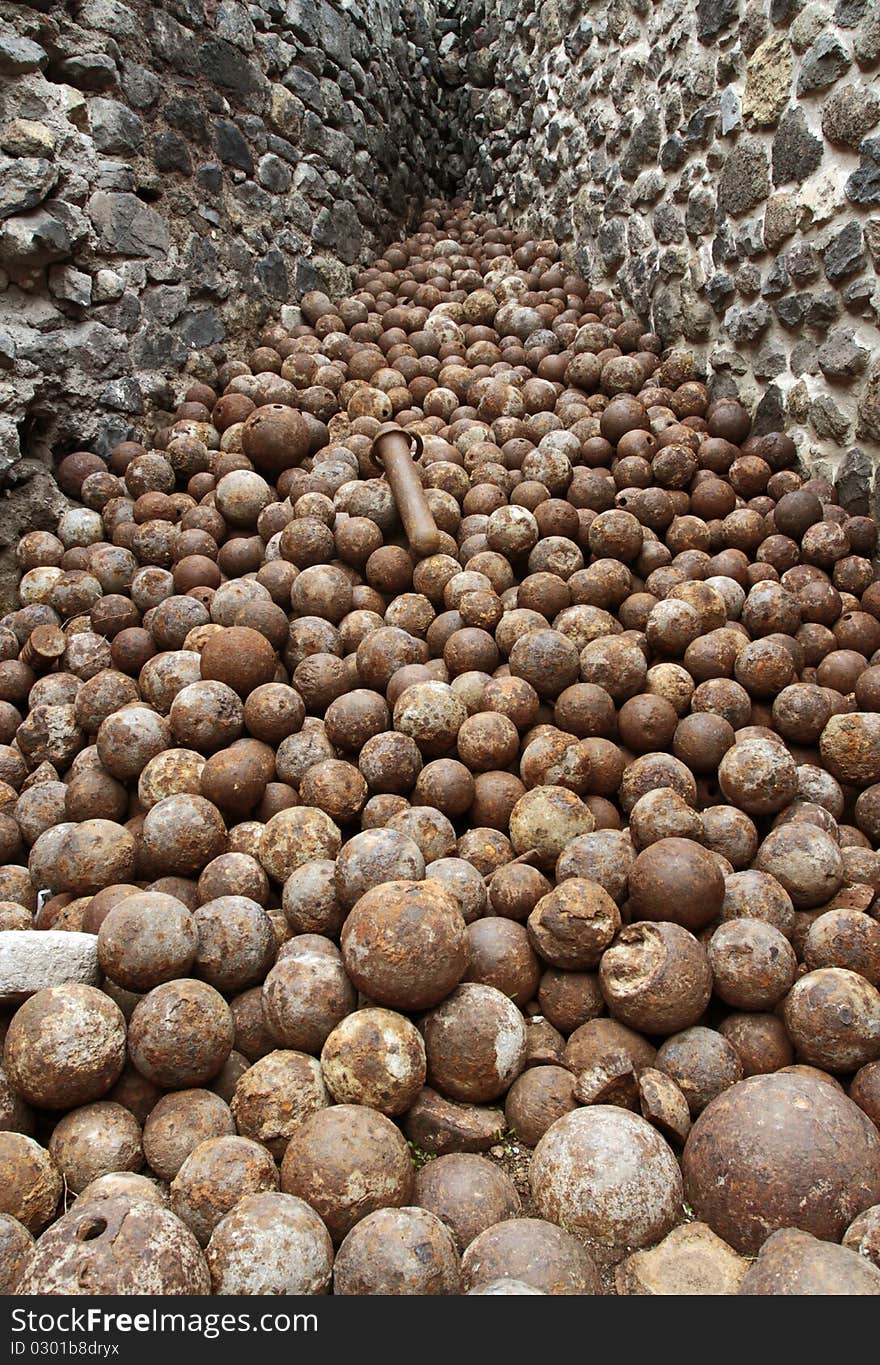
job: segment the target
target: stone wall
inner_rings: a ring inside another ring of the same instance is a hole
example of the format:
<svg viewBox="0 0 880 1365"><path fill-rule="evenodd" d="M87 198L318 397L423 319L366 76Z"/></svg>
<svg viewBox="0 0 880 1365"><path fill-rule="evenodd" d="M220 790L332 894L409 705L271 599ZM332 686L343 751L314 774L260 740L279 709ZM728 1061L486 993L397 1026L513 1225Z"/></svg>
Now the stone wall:
<svg viewBox="0 0 880 1365"><path fill-rule="evenodd" d="M458 122L465 130L466 190L502 220L562 239L577 266L598 285L613 285L668 343L685 341L703 354L716 391L740 393L757 407L758 430L789 428L808 464L841 472L862 499L866 473L880 456L880 352L877 335L880 246L880 10L875 0L805 3L795 0L495 0L464 1L459 32L440 39L446 80L457 83Z"/></svg>
<svg viewBox="0 0 880 1365"><path fill-rule="evenodd" d="M449 190L444 152L449 139L436 73L442 31L430 0L164 0L66 0L12 4L0 0L0 474L7 485L34 476L33 461L85 445L103 452L172 401L167 377L185 368L194 349L250 336L267 316L278 316L310 287L346 292L350 266L374 257L424 195Z"/></svg>

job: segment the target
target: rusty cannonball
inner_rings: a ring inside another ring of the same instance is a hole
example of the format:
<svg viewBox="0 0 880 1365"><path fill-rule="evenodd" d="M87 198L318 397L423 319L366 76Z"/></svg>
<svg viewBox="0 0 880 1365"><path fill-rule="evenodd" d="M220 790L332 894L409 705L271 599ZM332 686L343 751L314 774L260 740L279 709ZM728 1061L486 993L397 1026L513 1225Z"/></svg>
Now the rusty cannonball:
<svg viewBox="0 0 880 1365"><path fill-rule="evenodd" d="M807 1063L832 1072L851 1072L880 1058L880 993L865 977L845 968L828 967L809 971L795 982L785 999L783 1015L786 1027L799 1056Z"/></svg>
<svg viewBox="0 0 880 1365"><path fill-rule="evenodd" d="M422 1207L378 1208L359 1221L345 1237L337 1252L333 1275L334 1295L363 1295L370 1294L417 1295L456 1294L460 1292L461 1278L458 1252L449 1229L435 1214Z"/></svg>
<svg viewBox="0 0 880 1365"><path fill-rule="evenodd" d="M34 1139L21 1133L0 1131L0 1213L15 1219L32 1234L38 1234L54 1217L63 1187L63 1178L51 1154Z"/></svg>
<svg viewBox="0 0 880 1365"><path fill-rule="evenodd" d="M734 1009L756 1011L771 1011L793 985L797 971L797 961L793 948L779 929L759 919L734 919L727 920L716 929L706 948L713 976L713 989L722 1000Z"/></svg>
<svg viewBox="0 0 880 1365"><path fill-rule="evenodd" d="M30 1257L34 1246L34 1238L25 1226L17 1219L7 1213L0 1213L0 1293L7 1295L14 1293Z"/></svg>
<svg viewBox="0 0 880 1365"><path fill-rule="evenodd" d="M462 1259L462 1281L470 1294L478 1290L489 1292L487 1287L501 1280L521 1282L533 1291L550 1294L591 1295L599 1292L599 1272L591 1254L571 1232L541 1217L503 1219L479 1234L465 1250Z"/></svg>
<svg viewBox="0 0 880 1365"><path fill-rule="evenodd" d="M668 1233L677 1219L682 1198L682 1179L674 1153L656 1130L639 1116L614 1106L596 1105L565 1115L556 1121L537 1144L530 1170L530 1184L535 1207L543 1218L580 1230L606 1254L619 1255L624 1249L648 1246Z"/></svg>
<svg viewBox="0 0 880 1365"><path fill-rule="evenodd" d="M510 815L510 837L517 855L534 851L536 864L541 868L552 868L567 844L579 835L591 832L595 826L594 818L585 803L572 792L562 787L549 785L535 787L517 801Z"/></svg>
<svg viewBox="0 0 880 1365"><path fill-rule="evenodd" d="M512 1180L496 1165L479 1154L451 1153L426 1164L416 1173L414 1197L419 1206L430 1211L447 1226L460 1254L483 1231L507 1218L517 1217L521 1209L521 1201Z"/></svg>
<svg viewBox="0 0 880 1365"><path fill-rule="evenodd" d="M197 927L188 909L174 897L152 892L134 892L109 910L98 931L98 961L105 975L126 990L147 991L165 981L187 975L195 959L198 942Z"/></svg>
<svg viewBox="0 0 880 1365"><path fill-rule="evenodd" d="M390 1116L405 1112L425 1082L426 1074L425 1046L420 1033L404 1015L386 1009L368 1008L348 1014L328 1036L321 1051L321 1070L325 1082L336 1103L368 1106Z"/></svg>
<svg viewBox="0 0 880 1365"><path fill-rule="evenodd" d="M466 926L457 901L438 882L389 881L368 891L354 905L342 929L341 944L345 969L353 984L375 1003L394 1009L411 1010L428 1008L446 998L464 975L468 959Z"/></svg>
<svg viewBox="0 0 880 1365"><path fill-rule="evenodd" d="M114 1102L100 1101L76 1109L64 1116L55 1127L49 1141L49 1150L68 1188L78 1194L98 1177L115 1172L140 1170L144 1160L141 1136L141 1126L130 1110Z"/></svg>
<svg viewBox="0 0 880 1365"><path fill-rule="evenodd" d="M185 1295L209 1293L210 1281L203 1254L194 1236L175 1214L155 1202L122 1196L78 1203L43 1234L18 1285L18 1293L30 1295L81 1293L85 1283L93 1294Z"/></svg>
<svg viewBox="0 0 880 1365"><path fill-rule="evenodd" d="M234 1034L232 1014L225 1000L213 987L202 981L185 978L166 982L154 988L138 1002L130 1019L128 1041L130 1058L140 1073L160 1086L179 1088L199 1086L217 1075L232 1049Z"/></svg>
<svg viewBox="0 0 880 1365"><path fill-rule="evenodd" d="M628 1027L652 1034L672 1034L695 1023L708 1004L712 989L712 974L705 948L693 935L676 922L636 922L624 928L603 955L599 969L600 985L610 1013Z"/></svg>
<svg viewBox="0 0 880 1365"><path fill-rule="evenodd" d="M143 1154L150 1168L163 1180L172 1181L186 1158L202 1142L210 1138L234 1134L235 1126L229 1106L217 1095L208 1090L196 1089L182 1089L162 1096L147 1115L143 1130Z"/></svg>
<svg viewBox="0 0 880 1365"><path fill-rule="evenodd" d="M262 1143L279 1162L292 1135L310 1115L331 1102L317 1059L295 1050L277 1049L260 1058L238 1078L231 1101L231 1109L239 1134Z"/></svg>
<svg viewBox="0 0 880 1365"><path fill-rule="evenodd" d="M171 1183L170 1196L172 1210L194 1235L202 1247L206 1247L217 1224L245 1195L277 1190L279 1178L273 1158L261 1144L240 1136L221 1136L204 1140L187 1156Z"/></svg>
<svg viewBox="0 0 880 1365"><path fill-rule="evenodd" d="M331 1282L333 1262L333 1246L323 1222L309 1205L295 1196L277 1191L245 1194L215 1226L205 1252L213 1293L219 1295L306 1295L327 1293Z"/></svg>
<svg viewBox="0 0 880 1365"><path fill-rule="evenodd" d="M273 682L277 663L275 649L262 633L249 627L235 625L223 628L209 637L201 651L201 678L223 682L244 699L258 687Z"/></svg>
<svg viewBox="0 0 880 1365"><path fill-rule="evenodd" d="M414 1177L409 1150L400 1130L385 1116L370 1108L339 1103L314 1113L293 1135L287 1147L281 1169L281 1189L306 1201L320 1216L337 1246L365 1216L379 1209L408 1206L413 1193Z"/></svg>
<svg viewBox="0 0 880 1365"><path fill-rule="evenodd" d="M344 967L337 948L329 940L308 934L288 940L284 953L266 975L261 994L262 1020L276 1046L317 1054L336 1025L355 1008L356 998L355 988Z"/></svg>
<svg viewBox="0 0 880 1365"><path fill-rule="evenodd" d="M695 840L673 837L658 840L638 854L629 872L629 894L632 917L637 919L669 921L697 933L718 916L724 897L724 880L716 859Z"/></svg>
<svg viewBox="0 0 880 1365"><path fill-rule="evenodd" d="M743 1254L754 1254L772 1232L780 1228L799 1228L827 1240L837 1241L858 1212L877 1202L880 1185L880 1135L861 1111L843 1094L814 1079L792 1074L756 1075L721 1093L698 1118L685 1146L683 1165L686 1197L700 1219Z"/></svg>
<svg viewBox="0 0 880 1365"><path fill-rule="evenodd" d="M3 1068L13 1089L29 1103L45 1109L69 1109L103 1097L118 1079L125 1061L126 1027L122 1012L107 995L91 986L72 983L41 989L22 1004L11 1020L4 1043Z"/></svg>
<svg viewBox="0 0 880 1365"><path fill-rule="evenodd" d="M520 1074L508 1091L505 1103L505 1116L510 1127L524 1144L533 1148L551 1125L559 1118L579 1107L574 1092L576 1077L564 1066L551 1065L529 1066Z"/></svg>
<svg viewBox="0 0 880 1365"><path fill-rule="evenodd" d="M529 939L544 961L554 966L569 970L585 970L595 967L621 927L620 913L613 899L600 884L576 875L567 879L540 900L530 914L527 922Z"/></svg>
<svg viewBox="0 0 880 1365"><path fill-rule="evenodd" d="M434 1086L452 1099L479 1103L492 1099L505 1092L524 1066L526 1045L525 1025L521 1013L510 1000L494 987L476 983L465 983L425 1017L424 1033L429 1075Z"/></svg>

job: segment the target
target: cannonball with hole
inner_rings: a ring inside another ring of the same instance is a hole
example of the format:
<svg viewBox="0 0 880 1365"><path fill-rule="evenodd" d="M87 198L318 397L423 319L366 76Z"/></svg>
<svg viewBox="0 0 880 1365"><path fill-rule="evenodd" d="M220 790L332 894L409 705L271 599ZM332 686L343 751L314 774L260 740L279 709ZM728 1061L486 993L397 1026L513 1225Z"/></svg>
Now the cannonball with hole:
<svg viewBox="0 0 880 1365"><path fill-rule="evenodd" d="M323 1222L309 1205L295 1196L277 1191L246 1194L215 1226L205 1252L214 1295L307 1295L328 1293L332 1277L333 1245Z"/></svg>
<svg viewBox="0 0 880 1365"><path fill-rule="evenodd" d="M85 1284L91 1294L186 1295L209 1293L210 1281L204 1257L195 1236L175 1214L155 1202L121 1196L84 1203L80 1201L42 1235L18 1285L18 1293L30 1295L63 1295L82 1293Z"/></svg>
<svg viewBox="0 0 880 1365"><path fill-rule="evenodd" d="M614 1106L596 1105L564 1116L556 1121L537 1144L530 1170L530 1185L535 1206L541 1217L580 1231L605 1254L613 1257L628 1248L639 1248L655 1242L671 1230L679 1214L682 1197L682 1179L674 1153L657 1131L639 1116Z"/></svg>
<svg viewBox="0 0 880 1365"><path fill-rule="evenodd" d="M754 1255L770 1234L780 1228L799 1228L823 1239L838 1240L857 1213L877 1202L880 1189L880 1135L859 1108L841 1092L811 1077L781 1073L752 1076L722 1093L701 1114L688 1138L683 1157L685 1196L699 1218L739 1251Z"/></svg>
<svg viewBox="0 0 880 1365"><path fill-rule="evenodd" d="M368 1107L337 1103L312 1115L293 1135L287 1147L281 1168L281 1190L305 1200L322 1219L337 1246L359 1221L378 1209L401 1207L410 1204L415 1180L408 1146L399 1129L387 1117Z"/></svg>

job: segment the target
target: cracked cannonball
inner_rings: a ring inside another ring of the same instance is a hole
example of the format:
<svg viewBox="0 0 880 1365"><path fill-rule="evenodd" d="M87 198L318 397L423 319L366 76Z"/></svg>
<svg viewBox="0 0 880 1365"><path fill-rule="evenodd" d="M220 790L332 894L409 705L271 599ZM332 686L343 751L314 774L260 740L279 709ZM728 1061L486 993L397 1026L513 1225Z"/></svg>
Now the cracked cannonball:
<svg viewBox="0 0 880 1365"><path fill-rule="evenodd" d="M308 1204L292 1195L274 1191L244 1195L215 1226L205 1252L213 1294L258 1295L307 1295L328 1293L333 1266L333 1245L324 1224Z"/></svg>
<svg viewBox="0 0 880 1365"><path fill-rule="evenodd" d="M122 1011L105 993L91 986L72 983L39 990L20 1007L10 1022L4 1045L3 1066L12 1088L29 1103L45 1109L69 1109L103 1097L119 1078L125 1060L126 1026Z"/></svg>
<svg viewBox="0 0 880 1365"><path fill-rule="evenodd" d="M624 928L602 958L599 969L601 989L611 1014L628 1027L650 1034L673 1034L695 1023L706 1008L712 992L712 975L705 948L693 935L675 922L635 923Z"/></svg>
<svg viewBox="0 0 880 1365"><path fill-rule="evenodd" d="M326 1086L337 1103L364 1105L391 1116L405 1112L425 1083L426 1071L425 1045L418 1030L405 1016L386 1009L366 1008L350 1014L328 1035L321 1052L320 1066Z"/></svg>
<svg viewBox="0 0 880 1365"><path fill-rule="evenodd" d="M571 970L584 970L595 967L621 926L620 912L612 897L596 882L576 876L564 881L539 901L529 916L527 924L529 940L544 961L556 967Z"/></svg>
<svg viewBox="0 0 880 1365"><path fill-rule="evenodd" d="M771 1233L781 1228L799 1228L823 1239L837 1241L857 1214L880 1199L880 1135L863 1113L843 1093L811 1077L793 1074L754 1075L723 1092L707 1107L695 1123L684 1149L683 1166L686 1196L698 1217L740 1252L754 1255Z"/></svg>
<svg viewBox="0 0 880 1365"><path fill-rule="evenodd" d="M642 1118L623 1109L598 1104L564 1116L554 1123L537 1145L530 1170L532 1196L539 1214L551 1221L581 1230L608 1254L619 1255L624 1249L648 1246L670 1231L678 1216L682 1199L682 1177L672 1150L655 1129Z"/></svg>
<svg viewBox="0 0 880 1365"><path fill-rule="evenodd" d="M376 1003L393 1009L412 1010L429 1008L444 999L463 977L468 962L467 929L457 901L438 883L397 880L381 884L364 894L352 909L342 929L341 946L346 972L355 986Z"/></svg>
<svg viewBox="0 0 880 1365"><path fill-rule="evenodd" d="M281 1190L305 1200L321 1217L335 1244L339 1244L359 1221L378 1209L402 1207L410 1202L413 1191L413 1169L408 1146L398 1128L389 1119L371 1108L340 1103L315 1113L292 1135L281 1166Z"/></svg>

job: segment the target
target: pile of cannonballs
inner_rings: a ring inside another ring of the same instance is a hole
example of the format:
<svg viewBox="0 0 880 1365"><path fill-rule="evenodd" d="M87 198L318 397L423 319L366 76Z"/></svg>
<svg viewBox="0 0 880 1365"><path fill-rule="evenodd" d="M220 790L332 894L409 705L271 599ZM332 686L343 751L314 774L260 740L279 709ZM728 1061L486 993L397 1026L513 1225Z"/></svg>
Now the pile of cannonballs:
<svg viewBox="0 0 880 1365"><path fill-rule="evenodd" d="M53 531L30 530L18 544L20 606L0 622L0 1289L10 1293L292 1294L880 1293L880 602L874 521L844 511L831 484L804 474L787 434L755 434L739 400L710 396L690 352L672 351L560 264L557 246L431 201L416 232L357 277L350 297L304 296L301 326L268 325L245 361L214 348L191 361L178 410L154 442L63 457L56 475L71 504ZM389 420L412 434L440 551L416 559L371 444Z"/></svg>

